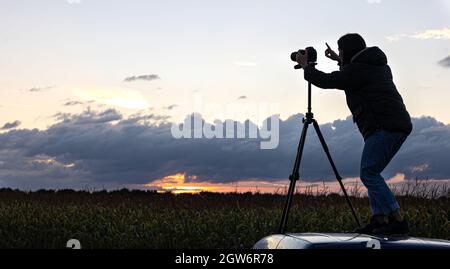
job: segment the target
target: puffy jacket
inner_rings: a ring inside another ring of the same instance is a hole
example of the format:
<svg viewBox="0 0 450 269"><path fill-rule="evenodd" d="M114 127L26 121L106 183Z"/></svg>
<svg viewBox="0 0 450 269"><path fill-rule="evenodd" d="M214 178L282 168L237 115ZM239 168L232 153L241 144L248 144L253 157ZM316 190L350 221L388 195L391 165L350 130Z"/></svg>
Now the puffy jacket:
<svg viewBox="0 0 450 269"><path fill-rule="evenodd" d="M410 116L394 83L391 70L387 63L386 55L377 47L370 47L360 52L352 58L351 63L345 66L339 71L328 73L321 72L314 67L309 66L304 69L304 77L314 85L321 88L327 89L331 88L336 89L340 89L345 91L347 104L353 116L353 120L357 125L365 140L377 129L383 129L387 131L400 132L410 134L412 130L412 125Z"/></svg>

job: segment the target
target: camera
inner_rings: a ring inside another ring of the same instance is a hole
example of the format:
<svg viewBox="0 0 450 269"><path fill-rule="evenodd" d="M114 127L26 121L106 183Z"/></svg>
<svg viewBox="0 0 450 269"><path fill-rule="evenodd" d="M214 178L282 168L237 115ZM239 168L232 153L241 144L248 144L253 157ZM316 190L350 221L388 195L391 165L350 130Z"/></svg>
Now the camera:
<svg viewBox="0 0 450 269"><path fill-rule="evenodd" d="M307 60L308 63L315 63L317 60L317 51L312 47L307 47L307 48L303 50L301 49L296 52L291 53L291 55L290 57L292 61L296 62L298 52L299 53L303 55L307 52L308 59ZM296 64L295 69L301 69L301 66Z"/></svg>

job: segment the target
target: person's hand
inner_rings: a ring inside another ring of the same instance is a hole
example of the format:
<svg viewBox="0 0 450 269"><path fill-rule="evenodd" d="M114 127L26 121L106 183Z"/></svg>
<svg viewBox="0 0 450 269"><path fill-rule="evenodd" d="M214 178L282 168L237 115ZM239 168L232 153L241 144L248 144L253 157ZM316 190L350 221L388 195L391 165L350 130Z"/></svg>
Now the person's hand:
<svg viewBox="0 0 450 269"><path fill-rule="evenodd" d="M307 52L306 50L304 54L302 54L299 52L297 53L296 58L297 63L303 68L305 68L308 64L307 59L308 61L308 57Z"/></svg>
<svg viewBox="0 0 450 269"><path fill-rule="evenodd" d="M338 54L331 49L327 43L326 42L327 48L325 51L325 56L330 59L336 61L340 62L340 58Z"/></svg>

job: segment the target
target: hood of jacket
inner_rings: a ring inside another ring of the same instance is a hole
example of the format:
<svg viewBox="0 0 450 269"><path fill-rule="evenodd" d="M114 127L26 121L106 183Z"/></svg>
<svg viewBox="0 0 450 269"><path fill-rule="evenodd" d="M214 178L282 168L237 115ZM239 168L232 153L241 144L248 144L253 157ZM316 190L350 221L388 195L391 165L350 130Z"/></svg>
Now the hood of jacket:
<svg viewBox="0 0 450 269"><path fill-rule="evenodd" d="M387 58L385 54L380 48L376 47L369 47L357 53L353 58L352 57L351 63L361 63L365 64L378 66L382 66L387 64Z"/></svg>

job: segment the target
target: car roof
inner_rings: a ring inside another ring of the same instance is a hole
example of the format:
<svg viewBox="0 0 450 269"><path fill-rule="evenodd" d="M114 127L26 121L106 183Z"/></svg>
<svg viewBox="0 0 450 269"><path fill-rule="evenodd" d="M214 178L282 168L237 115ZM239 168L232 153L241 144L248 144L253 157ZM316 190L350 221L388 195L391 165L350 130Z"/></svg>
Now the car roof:
<svg viewBox="0 0 450 269"><path fill-rule="evenodd" d="M300 249L323 248L382 248L386 249L409 248L450 248L450 241L435 239L408 237L407 236L399 237L392 236L388 237L349 233L291 233L284 235L273 235L263 238L256 244L254 248L271 249Z"/></svg>

